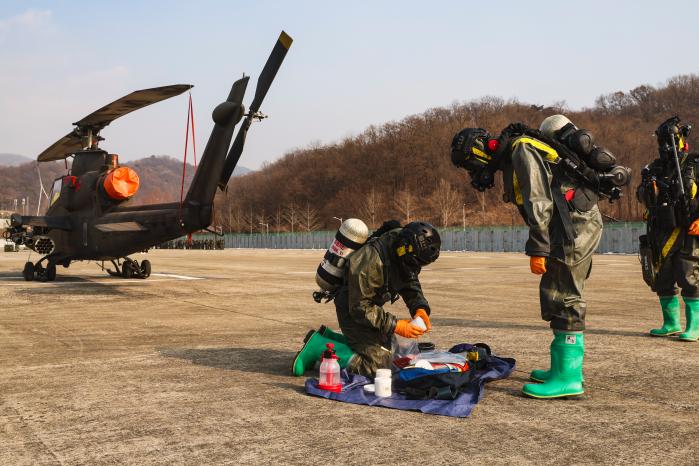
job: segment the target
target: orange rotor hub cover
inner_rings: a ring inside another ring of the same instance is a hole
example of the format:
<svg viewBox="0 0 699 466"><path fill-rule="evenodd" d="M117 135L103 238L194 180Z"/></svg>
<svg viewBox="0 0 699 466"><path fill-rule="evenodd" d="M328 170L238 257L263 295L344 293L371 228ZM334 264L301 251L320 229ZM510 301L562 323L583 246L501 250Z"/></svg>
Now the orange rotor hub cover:
<svg viewBox="0 0 699 466"><path fill-rule="evenodd" d="M120 167L113 170L105 177L103 185L107 194L111 199L118 200L125 200L135 195L139 187L139 179L138 175L133 169L126 167Z"/></svg>

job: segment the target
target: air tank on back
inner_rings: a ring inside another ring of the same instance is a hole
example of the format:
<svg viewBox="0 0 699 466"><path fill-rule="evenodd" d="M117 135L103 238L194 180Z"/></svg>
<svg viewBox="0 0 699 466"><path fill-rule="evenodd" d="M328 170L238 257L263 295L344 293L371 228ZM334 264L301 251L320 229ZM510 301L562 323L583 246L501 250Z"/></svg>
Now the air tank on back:
<svg viewBox="0 0 699 466"><path fill-rule="evenodd" d="M316 278L316 282L321 289L325 292L333 292L341 285L344 277L344 267L348 258L367 241L369 234L369 230L366 224L360 219L351 218L345 220L341 225L317 270Z"/></svg>

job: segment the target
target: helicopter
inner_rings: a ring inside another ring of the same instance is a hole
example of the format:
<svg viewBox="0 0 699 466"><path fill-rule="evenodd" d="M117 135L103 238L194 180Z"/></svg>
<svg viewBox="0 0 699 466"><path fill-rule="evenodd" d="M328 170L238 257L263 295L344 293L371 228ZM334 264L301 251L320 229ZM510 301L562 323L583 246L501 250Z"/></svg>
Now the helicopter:
<svg viewBox="0 0 699 466"><path fill-rule="evenodd" d="M245 75L234 82L227 99L212 111L214 126L187 193L182 202L130 206L139 184L138 175L128 167L120 165L116 154L111 154L99 147L100 132L113 121L134 111L181 94L192 88L190 84L179 84L135 91L97 110L73 124L76 128L38 155L37 162L64 160L73 159L67 175L54 180L49 197L49 206L44 216L10 215L10 226L2 233L5 239L27 247L41 256L37 262L26 262L22 274L25 280L54 281L57 266L69 267L72 261L110 261L115 270L107 269L109 275L127 278L147 278L151 273L151 261L132 259L129 255L209 227L213 216L213 203L217 188L224 191L242 153L248 131L253 121L265 118L259 109L293 41L287 33L282 31L258 78L254 98L246 112L243 101L249 78ZM243 120L232 146L231 142L236 125Z"/></svg>

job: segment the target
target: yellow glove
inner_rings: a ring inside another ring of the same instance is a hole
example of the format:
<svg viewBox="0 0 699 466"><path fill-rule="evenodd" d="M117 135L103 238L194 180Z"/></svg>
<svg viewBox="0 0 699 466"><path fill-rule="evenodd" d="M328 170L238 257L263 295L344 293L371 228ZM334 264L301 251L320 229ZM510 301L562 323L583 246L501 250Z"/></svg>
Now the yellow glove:
<svg viewBox="0 0 699 466"><path fill-rule="evenodd" d="M689 236L690 235L696 236L699 235L699 219L698 219L694 221L693 221L689 227L688 232Z"/></svg>
<svg viewBox="0 0 699 466"><path fill-rule="evenodd" d="M533 274L541 275L546 272L546 257L532 256L530 259L530 269Z"/></svg>
<svg viewBox="0 0 699 466"><path fill-rule="evenodd" d="M411 324L409 320L397 320L395 329L394 333L403 337L408 338L416 338L424 334L424 330L412 324Z"/></svg>
<svg viewBox="0 0 699 466"><path fill-rule="evenodd" d="M425 309L421 308L418 308L414 314L414 318L419 317L423 320L426 326L427 331L431 331L431 325L429 317Z"/></svg>

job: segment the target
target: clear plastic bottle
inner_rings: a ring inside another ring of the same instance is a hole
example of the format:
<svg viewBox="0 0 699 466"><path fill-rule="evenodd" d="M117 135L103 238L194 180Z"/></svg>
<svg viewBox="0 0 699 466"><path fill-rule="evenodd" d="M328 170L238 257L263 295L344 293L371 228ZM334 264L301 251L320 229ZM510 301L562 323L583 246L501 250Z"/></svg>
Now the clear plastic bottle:
<svg viewBox="0 0 699 466"><path fill-rule="evenodd" d="M420 353L417 338L406 338L396 334L394 334L392 338L392 351L394 360L400 358L407 357L412 359ZM426 325L421 317L415 317L410 323L426 331Z"/></svg>
<svg viewBox="0 0 699 466"><path fill-rule="evenodd" d="M336 392L340 392L342 389L342 383L340 375L340 368L337 357L334 351L334 343L327 343L327 349L323 352L319 372L319 379L318 388L325 390Z"/></svg>

